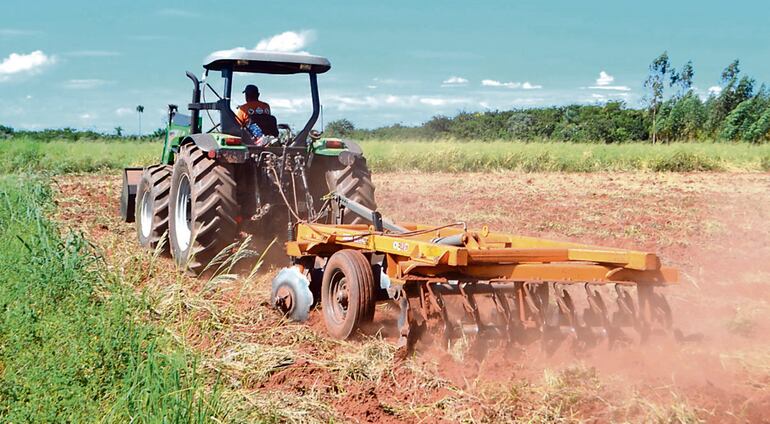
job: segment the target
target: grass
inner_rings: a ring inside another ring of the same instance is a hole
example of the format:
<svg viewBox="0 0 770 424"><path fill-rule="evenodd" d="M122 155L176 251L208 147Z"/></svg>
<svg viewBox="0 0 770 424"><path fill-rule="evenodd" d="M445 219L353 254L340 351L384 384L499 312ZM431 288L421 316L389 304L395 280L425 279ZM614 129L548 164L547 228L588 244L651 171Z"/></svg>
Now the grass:
<svg viewBox="0 0 770 424"><path fill-rule="evenodd" d="M43 171L58 174L92 172L121 169L128 166L139 166L158 162L162 151L162 142L104 141L82 141L74 142L60 141L44 142L34 141L23 138L15 138L7 140L0 140L0 173L35 172Z"/></svg>
<svg viewBox="0 0 770 424"><path fill-rule="evenodd" d="M369 141L362 144L371 168L376 171L404 171L415 170L427 172L483 172L499 170L575 172L626 171L686 172L695 171L758 171L767 170L770 163L770 145L755 146L745 144L679 143L665 145L655 145L636 143L605 145L601 144L493 142L421 142L413 141L403 142Z"/></svg>
<svg viewBox="0 0 770 424"><path fill-rule="evenodd" d="M5 422L92 422L99 419L106 422L205 422L222 414L216 384L209 384L199 371L196 356L187 352L172 341L161 328L140 320L147 308L145 303L109 271L90 243L79 234L63 232L47 218L53 207L52 191L36 177L0 177L0 296L0 414Z"/></svg>
<svg viewBox="0 0 770 424"><path fill-rule="evenodd" d="M635 143L604 145L606 144L492 142L424 141L400 141L377 140L361 142L370 167L374 172L409 171L436 172L483 172L505 170L532 172L549 172L648 171L661 172L722 171L739 171L762 172L770 171L770 145L729 144L725 143L678 143L663 145ZM59 174L114 170L129 166L140 166L157 162L162 148L161 142L93 141L68 142L64 141L40 142L18 138L0 142L0 173L27 171L44 171Z"/></svg>

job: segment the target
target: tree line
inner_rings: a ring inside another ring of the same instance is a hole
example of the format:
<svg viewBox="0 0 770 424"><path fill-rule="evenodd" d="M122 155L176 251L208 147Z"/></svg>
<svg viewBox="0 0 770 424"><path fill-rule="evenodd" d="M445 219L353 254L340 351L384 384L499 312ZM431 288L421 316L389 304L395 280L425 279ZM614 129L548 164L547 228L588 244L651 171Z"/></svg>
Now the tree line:
<svg viewBox="0 0 770 424"><path fill-rule="evenodd" d="M571 142L599 142L608 143L634 141L653 142L692 141L707 140L758 143L770 141L770 92L764 84L758 86L754 78L741 73L739 60L735 60L723 70L718 88L710 91L705 99L698 95L693 88L694 68L690 60L677 70L673 65L665 51L651 62L644 86L647 91L641 108L633 108L621 101L609 101L603 104L558 106L500 111L474 112L461 112L452 117L437 115L420 125L410 126L396 124L373 129L358 129L347 118L331 122L326 127L326 134L364 139L438 139L449 138L465 140L541 140Z"/></svg>
<svg viewBox="0 0 770 424"><path fill-rule="evenodd" d="M359 129L347 118L327 123L325 130L326 135L366 139L413 139L505 140L614 143L619 142L727 141L734 142L764 143L770 140L770 92L765 84L758 85L755 79L741 72L739 60L735 60L722 70L719 85L703 99L693 88L695 71L691 60L676 69L665 51L651 62L648 76L644 83L646 91L642 107L634 108L621 101L609 101L601 104L557 106L482 112L461 112L453 117L438 115L417 126L397 124L371 129ZM89 131L80 131L70 128L26 131L0 125L0 139L19 136L41 140L62 139L66 140L117 139L125 138L121 127L116 127L112 134ZM157 129L153 133L140 137L150 139L163 139L166 129ZM136 110L140 118L144 108L138 105Z"/></svg>

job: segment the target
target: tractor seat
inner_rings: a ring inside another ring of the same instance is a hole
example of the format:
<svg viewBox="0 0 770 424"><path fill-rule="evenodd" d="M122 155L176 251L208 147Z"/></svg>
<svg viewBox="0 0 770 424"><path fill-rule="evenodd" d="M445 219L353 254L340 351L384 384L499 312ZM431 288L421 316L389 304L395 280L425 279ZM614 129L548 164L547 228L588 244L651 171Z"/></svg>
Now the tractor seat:
<svg viewBox="0 0 770 424"><path fill-rule="evenodd" d="M249 124L256 124L262 130L263 134L275 137L279 137L279 132L276 118L274 116L266 114L250 114Z"/></svg>

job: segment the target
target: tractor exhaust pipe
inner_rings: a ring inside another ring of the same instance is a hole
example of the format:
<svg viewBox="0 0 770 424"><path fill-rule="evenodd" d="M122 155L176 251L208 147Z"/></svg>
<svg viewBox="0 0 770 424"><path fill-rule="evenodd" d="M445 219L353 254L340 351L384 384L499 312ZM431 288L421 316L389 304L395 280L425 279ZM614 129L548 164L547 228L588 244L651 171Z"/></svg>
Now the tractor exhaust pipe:
<svg viewBox="0 0 770 424"><path fill-rule="evenodd" d="M194 86L192 94L192 104L199 104L201 97L200 83L197 77L191 72L187 71L186 76L193 82ZM190 107L189 109L191 112L191 133L196 134L201 132L200 122L199 117L200 113L200 109Z"/></svg>

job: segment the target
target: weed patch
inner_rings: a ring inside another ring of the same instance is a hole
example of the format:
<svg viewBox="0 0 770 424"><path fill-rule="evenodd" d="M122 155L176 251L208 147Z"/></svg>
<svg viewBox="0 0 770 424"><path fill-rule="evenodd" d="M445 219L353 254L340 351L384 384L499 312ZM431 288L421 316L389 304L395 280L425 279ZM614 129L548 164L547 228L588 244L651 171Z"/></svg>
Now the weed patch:
<svg viewBox="0 0 770 424"><path fill-rule="evenodd" d="M34 178L0 177L0 302L0 415L8 422L90 422L102 416L105 422L203 422L220 414L218 392L207 389L194 357L174 344L161 329L138 320L146 306L129 288L116 282L88 241L78 233L62 234L59 228L47 218L53 207L52 194L48 186Z"/></svg>

